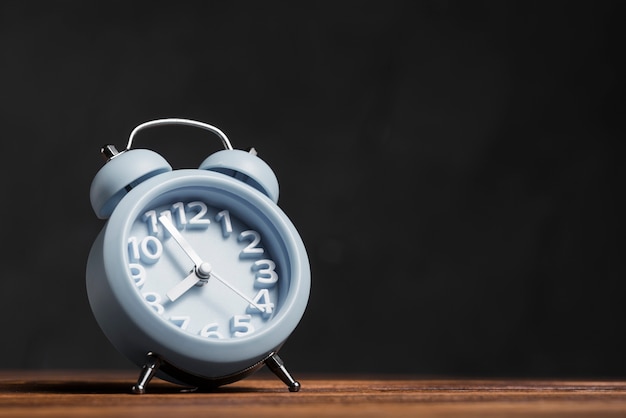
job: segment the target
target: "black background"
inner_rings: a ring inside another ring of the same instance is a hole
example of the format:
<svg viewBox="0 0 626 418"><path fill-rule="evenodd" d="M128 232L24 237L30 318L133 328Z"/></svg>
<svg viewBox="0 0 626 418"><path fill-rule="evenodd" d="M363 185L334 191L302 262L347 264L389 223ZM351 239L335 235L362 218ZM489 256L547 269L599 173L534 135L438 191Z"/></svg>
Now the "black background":
<svg viewBox="0 0 626 418"><path fill-rule="evenodd" d="M431 375L626 376L625 296L621 194L623 190L624 43L618 32L625 13L621 2L438 1L314 2L17 1L0 3L0 89L2 264L0 318L0 368L135 368L111 347L94 320L87 302L84 273L89 247L103 224L91 211L88 188L102 161L98 149L107 142L123 148L133 127L145 121L165 117L184 117L212 123L224 131L237 149L254 146L275 171L281 186L279 203L299 229L310 254L313 282L308 312L280 353L292 372L405 373ZM175 168L195 167L221 144L206 132L183 127L167 127L143 132L134 144L161 152Z"/></svg>

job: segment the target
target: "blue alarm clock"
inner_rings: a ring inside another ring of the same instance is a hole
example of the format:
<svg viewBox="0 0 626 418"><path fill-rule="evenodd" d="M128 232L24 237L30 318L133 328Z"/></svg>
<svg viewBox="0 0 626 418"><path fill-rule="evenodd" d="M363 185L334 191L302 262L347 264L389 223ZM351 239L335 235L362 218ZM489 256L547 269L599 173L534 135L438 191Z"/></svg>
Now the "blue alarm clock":
<svg viewBox="0 0 626 418"><path fill-rule="evenodd" d="M119 152L110 144L101 150L107 161L94 177L90 191L91 204L98 218L107 220L89 252L86 271L87 294L94 317L112 345L141 369L137 382L132 389L134 393L144 393L153 376L188 387L211 389L240 380L266 365L295 393L301 386L287 370L277 353L301 320L308 302L311 278L308 257L302 239L291 221L277 205L279 191L277 178L271 168L252 151L236 150L222 131L212 125L188 119L167 118L145 122L132 130L126 149ZM173 169L163 157L151 150L132 148L133 137L141 130L162 125L186 125L208 130L220 138L225 149L208 156L197 169Z"/></svg>

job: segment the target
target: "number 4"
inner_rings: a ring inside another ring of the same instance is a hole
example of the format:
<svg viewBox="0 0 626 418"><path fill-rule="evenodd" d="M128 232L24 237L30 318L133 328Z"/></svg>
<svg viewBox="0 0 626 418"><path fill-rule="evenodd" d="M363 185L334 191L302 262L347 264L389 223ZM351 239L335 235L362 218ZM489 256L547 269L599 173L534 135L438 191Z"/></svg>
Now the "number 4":
<svg viewBox="0 0 626 418"><path fill-rule="evenodd" d="M253 314L262 314L263 318L266 319L272 315L275 305L270 301L270 297L268 289L261 289L256 295L253 300L254 303L261 308L263 308L262 312L255 306L251 304L248 305L247 312Z"/></svg>

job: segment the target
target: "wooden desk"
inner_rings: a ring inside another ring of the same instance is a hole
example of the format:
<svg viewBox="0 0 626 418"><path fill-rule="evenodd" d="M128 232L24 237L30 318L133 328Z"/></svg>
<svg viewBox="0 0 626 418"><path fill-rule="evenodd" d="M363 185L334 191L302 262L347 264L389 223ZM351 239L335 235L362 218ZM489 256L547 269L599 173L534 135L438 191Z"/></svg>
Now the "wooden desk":
<svg viewBox="0 0 626 418"><path fill-rule="evenodd" d="M177 386L155 379L151 384L149 393L138 395L131 394L130 389L138 374L131 371L110 372L62 371L0 371L0 417L104 417L115 416L184 418L191 417L381 417L562 417L626 417L626 381L556 380L513 380L399 378L299 377L302 387L299 393L290 393L283 384L271 375L260 372L246 380L223 387L212 393L185 393Z"/></svg>

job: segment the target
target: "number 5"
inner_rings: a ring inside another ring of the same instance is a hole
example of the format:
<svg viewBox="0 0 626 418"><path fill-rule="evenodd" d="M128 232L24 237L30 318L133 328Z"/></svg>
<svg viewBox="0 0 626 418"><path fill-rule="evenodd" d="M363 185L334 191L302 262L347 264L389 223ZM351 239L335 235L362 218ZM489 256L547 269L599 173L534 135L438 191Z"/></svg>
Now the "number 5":
<svg viewBox="0 0 626 418"><path fill-rule="evenodd" d="M234 315L231 319L231 331L234 337L241 337L253 332L254 328L250 323L251 319L251 315Z"/></svg>

